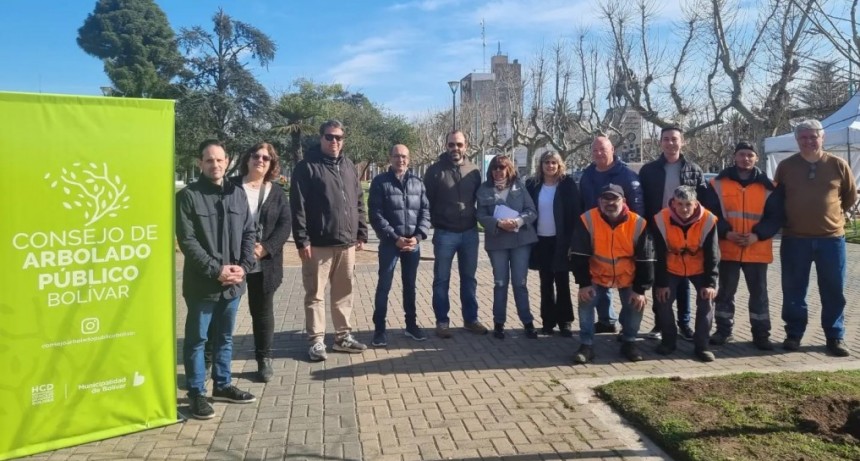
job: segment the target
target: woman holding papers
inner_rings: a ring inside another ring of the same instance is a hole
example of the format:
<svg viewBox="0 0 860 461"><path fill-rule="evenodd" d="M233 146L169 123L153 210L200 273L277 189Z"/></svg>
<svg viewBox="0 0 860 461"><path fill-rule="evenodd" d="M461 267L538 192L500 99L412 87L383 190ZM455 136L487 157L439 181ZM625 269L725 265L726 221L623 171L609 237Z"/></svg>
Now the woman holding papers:
<svg viewBox="0 0 860 461"><path fill-rule="evenodd" d="M526 188L536 206L538 217L535 225L539 241L533 246L529 265L529 269L538 270L540 279L540 314L542 322L541 332L550 336L557 325L562 337L572 337L571 325L574 319L573 307L570 289L569 265L568 256L575 222L581 213L580 195L577 184L570 175L565 174L565 166L560 154L549 150L540 157L540 166L537 174L526 182Z"/></svg>
<svg viewBox="0 0 860 461"><path fill-rule="evenodd" d="M494 336L499 339L504 339L505 335L504 327L508 294L508 285L512 283L517 313L524 325L525 335L529 338L537 338L537 332L533 324L533 317L530 311L527 285L528 263L532 245L538 240L534 225L537 215L534 202L519 179L511 159L500 154L491 160L487 173L487 179L479 188L477 194L477 217L485 231L485 247L492 264L494 280L493 314L494 320Z"/></svg>

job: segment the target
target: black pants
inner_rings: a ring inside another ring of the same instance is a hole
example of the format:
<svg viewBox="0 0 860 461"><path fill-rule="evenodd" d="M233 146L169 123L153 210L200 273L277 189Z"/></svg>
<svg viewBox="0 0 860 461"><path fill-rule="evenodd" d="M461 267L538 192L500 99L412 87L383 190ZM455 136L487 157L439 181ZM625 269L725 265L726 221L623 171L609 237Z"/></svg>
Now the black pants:
<svg viewBox="0 0 860 461"><path fill-rule="evenodd" d="M255 348L255 357L258 361L264 358L272 358L272 347L274 332L274 323L273 302L274 292L265 293L263 289L263 276L262 272L250 273L246 276L249 310L252 317L252 326ZM210 367L212 355L210 343L207 341L204 355L206 364Z"/></svg>
<svg viewBox="0 0 860 461"><path fill-rule="evenodd" d="M654 306L662 336L662 342L671 346L676 347L678 332L672 307L681 286L686 285L688 280L693 286L696 292L696 308L694 335L694 346L698 349L707 349L711 329L714 319L714 302L701 297L699 292L702 287L698 278L687 278L669 274L669 296L666 302L660 302L655 299Z"/></svg>
<svg viewBox="0 0 860 461"><path fill-rule="evenodd" d="M683 279L678 285L676 293L677 323L678 327L689 326L691 321L690 288L690 283L687 279ZM660 314L657 309L655 303L652 307L655 317L655 326L660 326Z"/></svg>
<svg viewBox="0 0 860 461"><path fill-rule="evenodd" d="M749 302L748 306L751 329L754 338L769 338L771 327L769 315L769 299L767 289L767 275L768 263L742 263L734 261L721 261L719 265L719 288L716 298L716 317L717 331L725 335L731 334L734 325L735 305L735 295L738 288L741 270L742 271L749 291Z"/></svg>
<svg viewBox="0 0 860 461"><path fill-rule="evenodd" d="M566 322L572 322L574 318L573 307L571 299L569 271L554 271L553 263L556 256L556 237L539 237L538 241L533 249L536 259L539 263L540 295L541 295L540 312L543 328L552 328Z"/></svg>

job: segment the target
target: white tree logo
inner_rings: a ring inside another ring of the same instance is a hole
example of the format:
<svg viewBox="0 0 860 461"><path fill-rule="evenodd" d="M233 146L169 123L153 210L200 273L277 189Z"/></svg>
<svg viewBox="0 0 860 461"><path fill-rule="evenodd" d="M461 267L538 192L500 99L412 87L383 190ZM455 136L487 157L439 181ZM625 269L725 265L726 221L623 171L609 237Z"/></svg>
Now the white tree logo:
<svg viewBox="0 0 860 461"><path fill-rule="evenodd" d="M43 178L49 181L51 189L60 186L67 199L61 203L67 210L83 209L86 221L85 226L90 226L104 217L117 217L117 210L130 208L127 204L130 198L126 193L126 188L118 175L110 176L106 162L100 166L92 162L82 167L80 161L72 164L72 169L61 168L62 174L54 179L49 171ZM73 169L78 170L77 174Z"/></svg>

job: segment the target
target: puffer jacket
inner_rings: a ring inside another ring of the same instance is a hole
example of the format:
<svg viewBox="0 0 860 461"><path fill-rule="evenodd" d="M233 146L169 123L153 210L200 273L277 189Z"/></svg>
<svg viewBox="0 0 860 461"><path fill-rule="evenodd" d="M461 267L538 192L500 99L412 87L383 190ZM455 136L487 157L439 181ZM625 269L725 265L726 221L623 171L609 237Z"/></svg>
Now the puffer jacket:
<svg viewBox="0 0 860 461"><path fill-rule="evenodd" d="M664 208L663 197L665 178L665 168L666 161L665 156L661 154L657 159L644 165L639 172L639 179L642 188L644 201L644 215L649 221ZM686 160L682 153L679 160L681 163L680 184L695 187L700 198L704 194L707 188L705 183L702 169L694 162Z"/></svg>
<svg viewBox="0 0 860 461"><path fill-rule="evenodd" d="M421 179L408 170L400 181L392 170L375 176L370 186L368 203L370 224L380 239L396 240L401 237L416 237L419 241L426 239L429 231L430 223L429 203L427 197L425 187Z"/></svg>

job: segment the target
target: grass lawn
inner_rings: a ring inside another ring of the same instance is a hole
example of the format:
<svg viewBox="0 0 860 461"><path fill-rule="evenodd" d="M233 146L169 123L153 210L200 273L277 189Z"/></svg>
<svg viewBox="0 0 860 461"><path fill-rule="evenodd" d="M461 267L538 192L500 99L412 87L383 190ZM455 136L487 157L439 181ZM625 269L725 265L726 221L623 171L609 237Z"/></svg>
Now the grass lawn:
<svg viewBox="0 0 860 461"><path fill-rule="evenodd" d="M813 461L860 460L860 371L758 374L754 373L694 379L657 378L617 381L597 388L598 394L678 461L689 460L713 461L724 460L796 460Z"/></svg>

